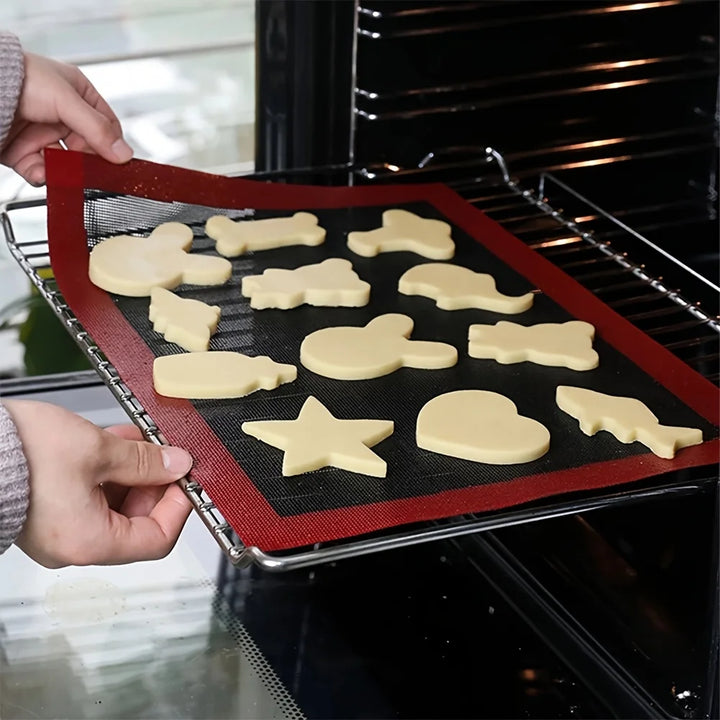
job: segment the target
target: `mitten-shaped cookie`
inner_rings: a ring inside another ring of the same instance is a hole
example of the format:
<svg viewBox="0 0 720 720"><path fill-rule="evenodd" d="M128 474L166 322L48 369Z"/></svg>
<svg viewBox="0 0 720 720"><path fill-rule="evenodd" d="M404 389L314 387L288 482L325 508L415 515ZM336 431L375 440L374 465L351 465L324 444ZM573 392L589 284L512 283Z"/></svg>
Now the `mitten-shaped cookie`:
<svg viewBox="0 0 720 720"><path fill-rule="evenodd" d="M457 351L454 346L438 342L408 340L413 328L413 319L403 314L385 314L375 318L363 327L352 327L344 326L324 328L308 335L302 343L300 353L301 363L310 370L326 377L343 380L356 380L376 378L390 373L402 367L426 369L437 369L451 367L457 363Z"/></svg>

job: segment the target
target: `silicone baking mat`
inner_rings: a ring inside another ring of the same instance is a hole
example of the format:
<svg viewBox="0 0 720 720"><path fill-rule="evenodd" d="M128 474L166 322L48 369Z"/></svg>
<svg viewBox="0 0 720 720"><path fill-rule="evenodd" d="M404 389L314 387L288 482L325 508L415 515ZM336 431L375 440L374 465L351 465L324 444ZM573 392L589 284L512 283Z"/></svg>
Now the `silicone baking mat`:
<svg viewBox="0 0 720 720"><path fill-rule="evenodd" d="M543 497L602 488L718 460L718 389L446 186L438 184L383 187L320 187L263 183L202 173L140 161L117 167L87 154L48 150L48 230L52 267L65 301L170 442L188 448L195 460L191 477L200 483L244 544L271 551L344 538L404 524L510 507ZM282 217L300 209L315 213L328 234L320 247L293 247L253 253L232 259L233 277L224 287L179 287L178 294L222 306L222 317L210 349L230 349L298 366L297 381L233 400L189 401L164 398L153 391L152 362L156 356L184 352L153 331L148 319L149 298L126 298L105 293L88 280L89 249L104 237L120 233L147 234L159 223L172 220L187 223L194 230L193 252L214 254L214 243L203 234L205 219L219 212L234 218ZM495 276L499 290L512 296L539 289L532 309L515 317L478 310L443 311L431 299L399 295L396 281L409 267L429 261L406 251L362 259L346 248L347 232L379 227L384 209L401 208L450 222L457 250L453 262ZM551 450L537 461L509 466L474 463L419 450L415 443L415 422L420 408L434 396L465 387L499 392L513 399L520 413L542 422L551 432ZM408 314L415 322L412 339L447 341L458 348L459 364L446 370L403 369L375 380L344 382L323 378L303 368L299 361L299 344L308 333L325 326L360 325L387 311ZM382 479L329 468L289 478L281 475L282 452L244 434L239 427L246 420L295 418L308 395L316 396L336 417L392 419L396 432L373 449L388 462L388 476ZM525 324L563 321L575 318L594 324L600 367L587 373L526 363L506 365L467 356L468 325L508 319ZM658 458L638 443L623 445L605 431L587 438L575 420L555 407L554 392L559 383L641 398L665 424L702 427L706 443L680 451L672 461ZM329 257L350 258L358 275L372 285L371 303L363 308L323 308L304 306L291 310L252 310L240 293L241 277L272 267L293 268Z"/></svg>

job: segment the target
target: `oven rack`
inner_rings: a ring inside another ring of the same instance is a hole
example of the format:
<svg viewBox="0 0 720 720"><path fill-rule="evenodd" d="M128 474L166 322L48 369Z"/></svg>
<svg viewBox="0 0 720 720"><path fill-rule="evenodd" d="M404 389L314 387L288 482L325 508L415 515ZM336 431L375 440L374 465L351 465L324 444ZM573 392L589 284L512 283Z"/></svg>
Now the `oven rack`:
<svg viewBox="0 0 720 720"><path fill-rule="evenodd" d="M469 172L458 181L458 162L429 153L416 168L401 169L390 164L358 168L342 166L256 174L255 179L306 182L306 177L330 177L334 182L355 183L440 179L449 171L455 179L447 183L539 252L543 253L566 271L588 267L591 271L574 274L575 279L596 292L606 290L621 291L622 296L608 303L651 335L711 380L718 382L720 323L715 316L629 259L625 244L648 250L674 265L694 288L718 294L720 289L550 174L540 175L537 189L525 189L512 178L501 154L489 147L477 151L475 159L460 162ZM660 496L694 494L717 478L684 475L654 487L636 486L558 501L551 498L515 509L453 517L379 532L366 536L274 553L244 546L202 487L189 477L179 482L203 522L232 563L240 568L253 564L270 571L286 571L402 547L625 504L638 503ZM159 428L69 308L52 277L47 239L17 239L10 215L19 210L45 207L45 199L11 201L2 207L0 220L10 252L75 340L99 376L134 423L149 441L159 445L168 444ZM583 211L581 218L570 218L549 202L550 196L573 206L573 212ZM675 334L691 329L691 336L676 340ZM645 328L642 324L660 319L661 323ZM636 304L642 312L623 312ZM530 230L523 234L517 227L530 224ZM595 285L599 276L603 286Z"/></svg>

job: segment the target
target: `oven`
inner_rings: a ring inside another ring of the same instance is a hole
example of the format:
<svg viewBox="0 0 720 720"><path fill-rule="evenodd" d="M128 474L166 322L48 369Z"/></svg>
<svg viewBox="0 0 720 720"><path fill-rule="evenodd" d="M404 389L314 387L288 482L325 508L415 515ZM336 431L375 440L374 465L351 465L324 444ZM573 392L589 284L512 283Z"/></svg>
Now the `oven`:
<svg viewBox="0 0 720 720"><path fill-rule="evenodd" d="M463 2L368 2L337 4L327 13L316 3L270 2L259 5L258 32L257 163L263 169L350 163L355 183L445 181L712 381L718 383L718 91L718 4L705 2L602 3ZM623 716L717 717L718 711L718 488L716 467L684 498L663 497L463 536L450 544L606 704L601 712ZM487 182L487 161L492 152L500 152L512 182L574 223L569 232L537 217L523 197ZM617 244L628 231L635 239L618 252L644 269L620 266L602 251ZM652 290L639 277L646 271L661 283ZM586 231L594 238L590 245L564 239L584 237ZM690 293L678 304L668 302L675 292ZM487 715L512 716L496 707Z"/></svg>
<svg viewBox="0 0 720 720"><path fill-rule="evenodd" d="M717 220L718 5L714 2L572 3L261 0L257 8L256 176L274 182L367 185L440 181L451 187L706 378L720 381ZM720 498L717 467L705 467L508 514L435 523L409 532L303 549L281 563L287 572L269 572L272 562L234 564L206 539L218 527L211 501L197 492L197 509L179 547L180 564L203 565L202 582L212 580L212 592L190 594L211 609L209 641L175 657L193 659L191 689L201 680L229 699L240 693L237 665L250 659L250 674L274 702L262 705L262 717L494 718L541 717L718 717L720 554ZM125 389L116 382L99 386L96 371L76 369L61 376L6 381L2 392L67 402L101 424L117 422ZM14 253L32 275L47 264L47 249L35 218L45 210L42 200L12 203L5 212L5 230ZM201 701L170 703L173 684L163 675L153 688L177 716L219 717L238 708L204 694ZM19 682L18 646L18 636L4 635L3 673ZM123 709L123 695L139 678L97 685ZM88 712L90 693L70 707Z"/></svg>

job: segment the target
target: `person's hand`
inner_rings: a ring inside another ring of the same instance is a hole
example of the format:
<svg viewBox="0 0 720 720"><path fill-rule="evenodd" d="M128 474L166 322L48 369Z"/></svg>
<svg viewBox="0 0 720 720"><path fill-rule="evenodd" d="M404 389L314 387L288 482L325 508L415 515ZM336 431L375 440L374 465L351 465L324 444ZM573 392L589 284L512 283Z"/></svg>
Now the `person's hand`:
<svg viewBox="0 0 720 720"><path fill-rule="evenodd" d="M109 106L86 77L77 67L30 53L25 53L25 76L14 121L4 147L0 153L0 162L12 168L32 185L42 185L45 181L43 149L49 146L59 147L60 140L71 150L92 151L112 162L123 163L131 159L133 152L123 138L120 122Z"/></svg>
<svg viewBox="0 0 720 720"><path fill-rule="evenodd" d="M115 564L162 558L172 549L191 509L191 503L176 481L188 472L192 463L190 455L180 448L160 446L139 440L141 432L133 426L118 426L103 430L75 414L57 406L32 401L6 400L4 404L17 428L30 471L30 500L27 520L15 545L48 569L70 565Z"/></svg>

